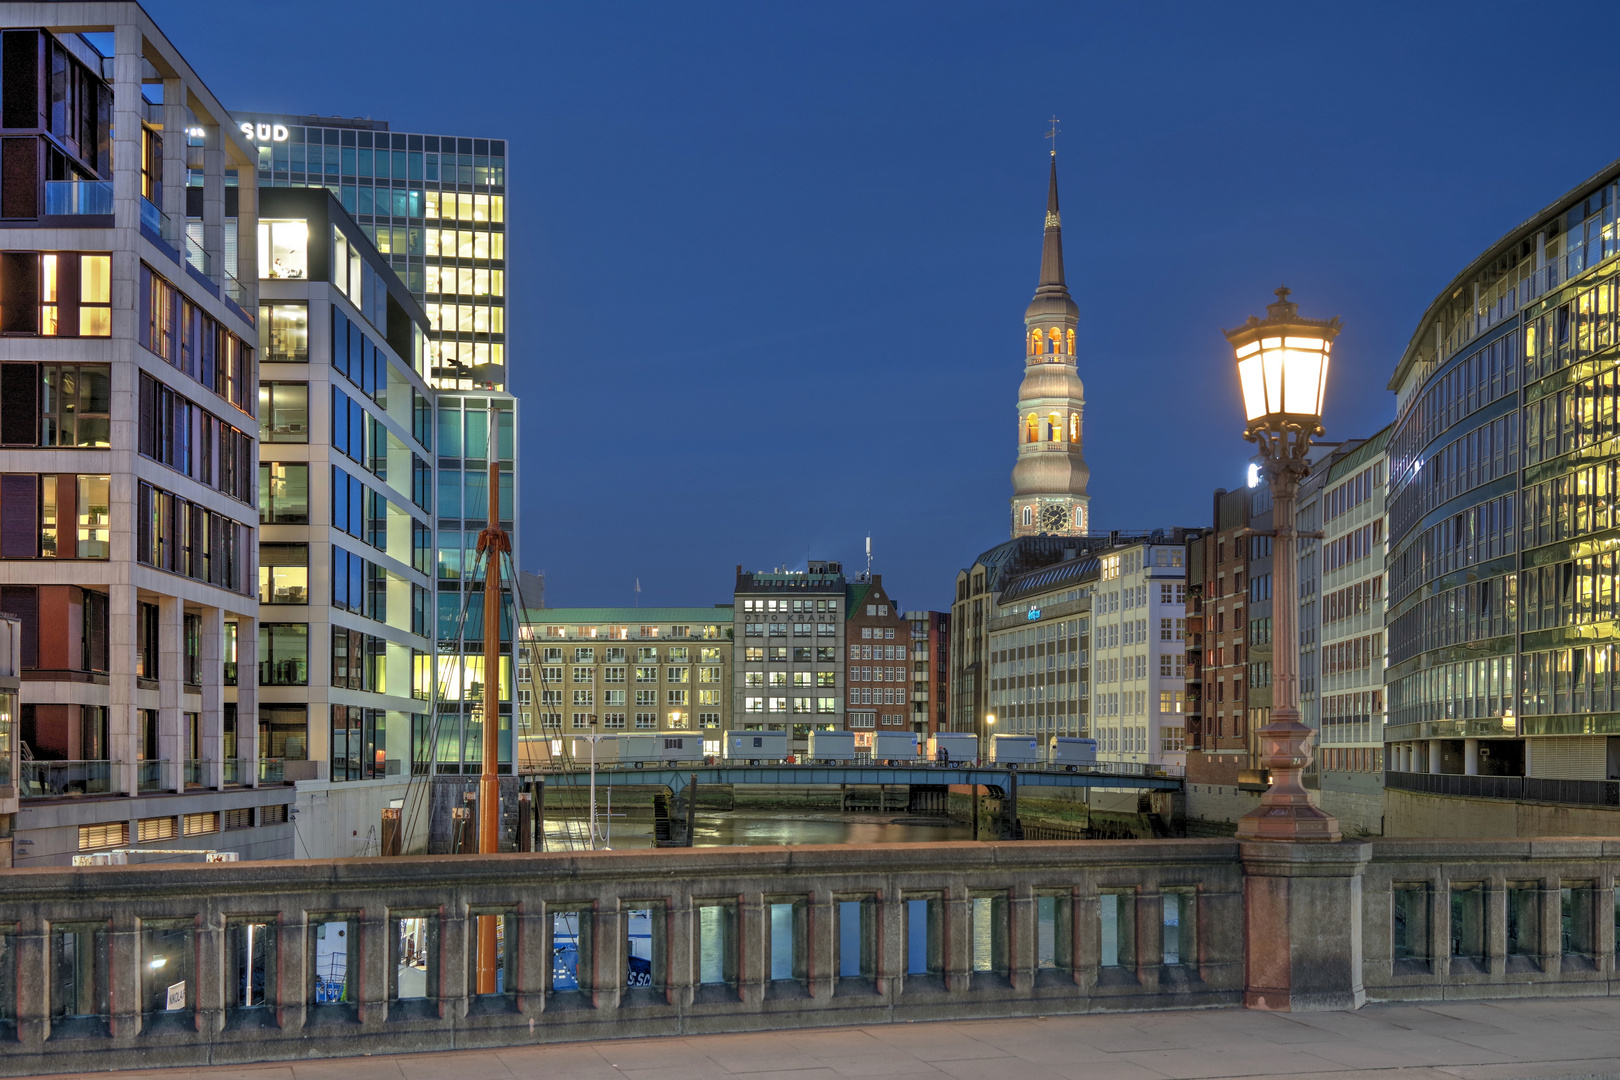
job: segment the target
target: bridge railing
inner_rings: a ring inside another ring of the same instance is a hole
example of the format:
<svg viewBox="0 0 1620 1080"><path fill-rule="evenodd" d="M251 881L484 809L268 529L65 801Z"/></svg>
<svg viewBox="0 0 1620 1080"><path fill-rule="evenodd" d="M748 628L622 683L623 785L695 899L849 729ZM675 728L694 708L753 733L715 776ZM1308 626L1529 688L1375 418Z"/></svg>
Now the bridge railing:
<svg viewBox="0 0 1620 1080"><path fill-rule="evenodd" d="M0 878L0 1074L262 1060L587 1038L975 1017L1243 1005L1352 1009L1364 1001L1602 994L1615 992L1615 841L1390 841L1320 845L1173 840L710 849L19 870ZM476 992L477 917L497 919L495 993Z"/></svg>

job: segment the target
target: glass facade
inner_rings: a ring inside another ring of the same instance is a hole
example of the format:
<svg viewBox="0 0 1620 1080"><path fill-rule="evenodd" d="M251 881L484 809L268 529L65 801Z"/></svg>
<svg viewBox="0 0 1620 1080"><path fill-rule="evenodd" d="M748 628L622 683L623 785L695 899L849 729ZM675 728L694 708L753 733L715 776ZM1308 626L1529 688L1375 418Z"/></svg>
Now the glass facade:
<svg viewBox="0 0 1620 1080"><path fill-rule="evenodd" d="M493 453L500 464L500 517L516 551L515 398L506 391L507 141L389 131L387 122L241 114L238 125L259 148L257 179L260 187L326 187L358 223L421 304L428 318L426 378L438 394L430 407L424 401L420 427L429 450L438 457L438 480L417 501L432 508L437 519L436 595L420 616L433 621L440 661L414 675L424 693L431 682L439 709L436 759L441 773L462 764L478 772L482 724L482 582L472 580L477 537L487 518L491 419L495 432ZM274 347L297 351L302 342L298 313L276 310L267 324ZM510 762L510 630L503 619L502 762ZM292 236L288 256L261 241L261 261L281 261L296 270L297 236Z"/></svg>
<svg viewBox="0 0 1620 1080"><path fill-rule="evenodd" d="M259 148L258 181L260 187L325 187L337 197L424 306L431 325L429 383L442 390L503 391L506 383L506 140L390 132L385 122L353 121L318 126L316 117L242 117L241 126ZM260 248L260 258L273 272L283 261L296 276L297 236L285 252L280 234Z"/></svg>
<svg viewBox="0 0 1620 1080"><path fill-rule="evenodd" d="M1620 681L1615 680L1620 611L1616 611L1614 546L1620 535L1614 504L1620 453L1615 440L1620 348L1616 205L1620 190L1613 175L1601 184L1569 193L1558 210L1528 222L1483 256L1432 305L1390 384L1399 396L1398 417L1389 443L1388 722L1390 773L1449 773L1607 781L1616 777L1610 736L1620 735Z"/></svg>

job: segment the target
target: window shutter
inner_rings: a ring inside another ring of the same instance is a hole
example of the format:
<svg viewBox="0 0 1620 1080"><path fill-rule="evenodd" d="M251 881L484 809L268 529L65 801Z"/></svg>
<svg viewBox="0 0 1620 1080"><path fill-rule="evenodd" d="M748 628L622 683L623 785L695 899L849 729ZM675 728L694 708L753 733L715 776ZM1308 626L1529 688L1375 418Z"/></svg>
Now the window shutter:
<svg viewBox="0 0 1620 1080"><path fill-rule="evenodd" d="M38 398L38 366L31 363L8 363L0 366L0 443L11 446L37 446L39 439Z"/></svg>
<svg viewBox="0 0 1620 1080"><path fill-rule="evenodd" d="M38 476L30 474L7 474L0 478L0 558L38 558L40 537L38 517Z"/></svg>

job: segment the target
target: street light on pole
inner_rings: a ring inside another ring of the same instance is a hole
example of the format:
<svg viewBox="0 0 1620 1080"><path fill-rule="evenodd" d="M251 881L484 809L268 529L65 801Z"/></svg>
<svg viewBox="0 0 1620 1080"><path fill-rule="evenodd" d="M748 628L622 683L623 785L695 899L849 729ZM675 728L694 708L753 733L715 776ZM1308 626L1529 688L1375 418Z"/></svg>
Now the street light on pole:
<svg viewBox="0 0 1620 1080"><path fill-rule="evenodd" d="M1261 764L1270 770L1271 782L1258 807L1239 820L1237 838L1332 842L1342 839L1337 819L1319 808L1301 782L1301 774L1310 761L1311 729L1299 720L1297 679L1299 644L1296 628L1296 503L1299 484L1309 471L1308 453L1312 438L1323 433L1321 422L1329 357L1341 321L1301 319L1286 287L1280 287L1265 319L1251 316L1242 327L1224 332L1233 350L1245 408L1245 438L1257 444L1262 461L1260 469L1272 492L1274 526L1273 590L1274 664L1273 705L1268 723L1257 732L1261 742Z"/></svg>

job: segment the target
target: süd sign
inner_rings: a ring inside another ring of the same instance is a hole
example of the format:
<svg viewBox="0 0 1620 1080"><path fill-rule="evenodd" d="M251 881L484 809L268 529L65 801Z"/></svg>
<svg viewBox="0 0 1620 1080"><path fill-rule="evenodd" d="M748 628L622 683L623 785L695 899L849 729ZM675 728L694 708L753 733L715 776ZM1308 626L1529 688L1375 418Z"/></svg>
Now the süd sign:
<svg viewBox="0 0 1620 1080"><path fill-rule="evenodd" d="M260 142L282 142L287 140L289 136L289 130L286 125L262 123L243 122L238 126L247 138Z"/></svg>

